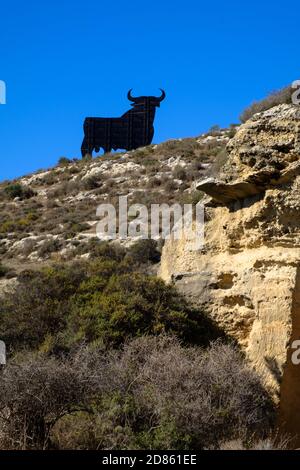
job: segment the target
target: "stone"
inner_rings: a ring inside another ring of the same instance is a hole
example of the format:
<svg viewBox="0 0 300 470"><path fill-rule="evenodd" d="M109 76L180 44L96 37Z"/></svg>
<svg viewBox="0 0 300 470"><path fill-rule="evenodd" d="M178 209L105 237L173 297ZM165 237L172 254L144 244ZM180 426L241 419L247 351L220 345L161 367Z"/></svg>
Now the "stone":
<svg viewBox="0 0 300 470"><path fill-rule="evenodd" d="M236 134L227 145L229 157L218 179L207 179L198 184L196 188L207 194L204 200L206 217L205 232L205 244L201 251L189 251L184 239L167 241L163 249L160 274L164 280L173 282L201 309L207 312L228 335L239 343L278 405L278 422L284 431L300 435L300 366L292 363L291 358L293 341L300 338L300 107L292 105L282 105L256 115L240 127Z"/></svg>

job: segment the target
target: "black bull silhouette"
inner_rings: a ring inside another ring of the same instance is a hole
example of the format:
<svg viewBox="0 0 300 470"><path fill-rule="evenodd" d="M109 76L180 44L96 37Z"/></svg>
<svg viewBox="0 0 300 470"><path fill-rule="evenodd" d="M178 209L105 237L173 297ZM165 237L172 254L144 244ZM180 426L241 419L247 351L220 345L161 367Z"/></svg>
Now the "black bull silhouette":
<svg viewBox="0 0 300 470"><path fill-rule="evenodd" d="M165 91L161 89L162 93L160 97L149 96L133 97L130 89L127 96L132 103L133 108L128 111L120 117L114 118L89 117L84 120L84 138L81 149L83 158L87 154L91 155L94 149L97 153L102 147L105 153L114 150L120 149L131 150L151 144L154 133L154 129L153 124L155 116L155 108L160 106L160 102L166 97Z"/></svg>

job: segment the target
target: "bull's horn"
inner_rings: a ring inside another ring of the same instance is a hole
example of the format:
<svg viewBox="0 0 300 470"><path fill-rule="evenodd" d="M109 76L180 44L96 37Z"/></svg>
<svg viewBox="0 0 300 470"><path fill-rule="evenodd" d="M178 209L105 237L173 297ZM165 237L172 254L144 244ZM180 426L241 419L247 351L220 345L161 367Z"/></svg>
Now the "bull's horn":
<svg viewBox="0 0 300 470"><path fill-rule="evenodd" d="M162 93L161 97L157 99L160 101L160 102L165 99L166 95L165 91L162 89L160 89Z"/></svg>
<svg viewBox="0 0 300 470"><path fill-rule="evenodd" d="M132 97L131 93L132 89L131 88L128 92L127 96L128 100L133 101L131 102L135 102L136 99L133 97Z"/></svg>

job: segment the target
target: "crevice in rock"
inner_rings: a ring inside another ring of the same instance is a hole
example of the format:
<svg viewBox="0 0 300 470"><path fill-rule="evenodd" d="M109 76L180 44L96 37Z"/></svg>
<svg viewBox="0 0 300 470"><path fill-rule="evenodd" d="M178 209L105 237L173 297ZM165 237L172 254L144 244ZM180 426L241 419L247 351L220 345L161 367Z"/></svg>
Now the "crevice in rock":
<svg viewBox="0 0 300 470"><path fill-rule="evenodd" d="M294 437L293 443L296 447L300 447L300 364L293 364L292 359L292 355L295 350L291 347L294 340L300 339L300 267L298 266L292 305L292 329L287 354L287 358L283 373L282 380L280 398L280 404L278 422L280 429L284 432L289 434Z"/></svg>

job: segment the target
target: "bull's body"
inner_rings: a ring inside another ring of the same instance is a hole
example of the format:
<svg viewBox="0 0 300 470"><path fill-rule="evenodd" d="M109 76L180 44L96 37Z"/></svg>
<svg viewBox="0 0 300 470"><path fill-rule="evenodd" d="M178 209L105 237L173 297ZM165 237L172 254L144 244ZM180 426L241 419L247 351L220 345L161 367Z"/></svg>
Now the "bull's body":
<svg viewBox="0 0 300 470"><path fill-rule="evenodd" d="M152 141L154 133L154 129L153 124L155 116L155 108L165 96L164 93L162 98L150 97L144 97L132 98L129 91L128 97L133 101L133 109L129 110L125 114L118 118L112 118L90 117L85 119L84 124L84 138L81 149L83 157L87 154L92 155L93 149L98 153L101 147L105 152L119 149L132 150L143 146L150 145Z"/></svg>

